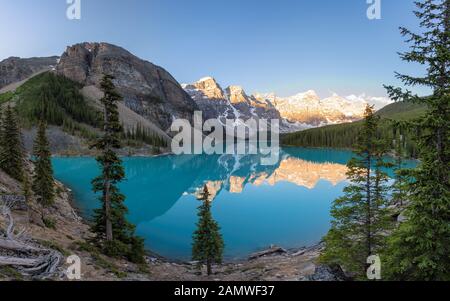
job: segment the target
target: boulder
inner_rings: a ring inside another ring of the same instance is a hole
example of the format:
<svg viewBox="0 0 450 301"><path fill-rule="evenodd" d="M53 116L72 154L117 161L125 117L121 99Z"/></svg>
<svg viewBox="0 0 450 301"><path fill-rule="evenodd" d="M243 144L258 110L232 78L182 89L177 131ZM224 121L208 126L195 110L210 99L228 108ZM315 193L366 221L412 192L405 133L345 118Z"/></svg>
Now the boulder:
<svg viewBox="0 0 450 301"><path fill-rule="evenodd" d="M349 277L347 277L345 273L339 265L327 266L329 265L320 265L318 266L317 266L314 274L309 276L305 277L304 281L350 281Z"/></svg>

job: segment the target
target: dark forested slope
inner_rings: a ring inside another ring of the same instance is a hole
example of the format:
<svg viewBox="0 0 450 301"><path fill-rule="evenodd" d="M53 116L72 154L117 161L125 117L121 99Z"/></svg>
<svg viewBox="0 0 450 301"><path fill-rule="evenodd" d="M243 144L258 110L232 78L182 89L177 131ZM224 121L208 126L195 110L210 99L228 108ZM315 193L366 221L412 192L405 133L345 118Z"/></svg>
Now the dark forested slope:
<svg viewBox="0 0 450 301"><path fill-rule="evenodd" d="M357 135L361 128L363 122L358 122L341 124L322 127L284 135L281 139L283 145L291 146L314 147L352 148L356 141ZM416 104L399 102L387 106L376 113L382 118L381 127L381 135L388 140L393 140L392 121L411 120L425 113L425 106ZM406 145L406 149L409 156L415 156L415 145L412 139L414 133L408 132L405 133Z"/></svg>

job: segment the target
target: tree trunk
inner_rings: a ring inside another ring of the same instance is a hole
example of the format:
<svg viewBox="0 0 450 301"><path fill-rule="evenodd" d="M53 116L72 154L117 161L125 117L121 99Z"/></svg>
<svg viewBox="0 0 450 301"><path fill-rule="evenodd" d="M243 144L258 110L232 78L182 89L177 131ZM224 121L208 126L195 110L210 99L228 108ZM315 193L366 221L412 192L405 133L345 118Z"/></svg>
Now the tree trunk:
<svg viewBox="0 0 450 301"><path fill-rule="evenodd" d="M212 267L211 260L209 259L207 259L207 264L206 262L207 268L207 274L209 277L212 273Z"/></svg>
<svg viewBox="0 0 450 301"><path fill-rule="evenodd" d="M371 233L371 222L372 218L371 213L371 178L370 180L371 174L371 170L372 158L370 153L368 154L367 163L367 168L366 189L366 202L367 210L366 214L367 240L367 257L371 256L372 251L372 247L371 240L372 240Z"/></svg>
<svg viewBox="0 0 450 301"><path fill-rule="evenodd" d="M14 233L14 221L10 210L11 206L7 204L8 205L3 205L1 212L9 221L6 231L6 235L0 238L0 249L6 250L7 256L0 256L0 266L10 266L14 267L23 275L38 277L44 279L52 276L56 273L59 266L63 259L63 256L57 251L44 248L26 240L21 239L21 235L16 236Z"/></svg>
<svg viewBox="0 0 450 301"><path fill-rule="evenodd" d="M112 241L113 239L113 235L111 217L111 211L110 190L110 183L109 179L105 179L104 190L105 215L106 239L108 241Z"/></svg>
<svg viewBox="0 0 450 301"><path fill-rule="evenodd" d="M105 220L106 240L110 242L113 240L113 235L111 217L110 182L110 165L109 163L105 165L104 180L104 189L103 193L104 197L105 215ZM108 125L109 123L108 113L105 105L104 115L105 131L107 136L111 135ZM110 146L108 142L105 148L105 153L109 153Z"/></svg>

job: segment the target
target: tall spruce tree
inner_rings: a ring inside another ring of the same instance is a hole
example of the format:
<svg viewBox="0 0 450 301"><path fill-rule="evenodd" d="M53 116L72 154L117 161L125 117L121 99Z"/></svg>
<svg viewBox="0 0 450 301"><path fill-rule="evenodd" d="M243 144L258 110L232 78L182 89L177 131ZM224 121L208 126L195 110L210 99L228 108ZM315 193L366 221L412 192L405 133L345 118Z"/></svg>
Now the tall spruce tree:
<svg viewBox="0 0 450 301"><path fill-rule="evenodd" d="M388 177L383 169L387 164L383 158L386 153L386 143L379 139L377 131L380 117L374 115L373 108L368 106L365 115L364 125L358 137L358 142L355 146L356 156L349 161L347 176L352 183L344 189L345 195L334 202L331 213L333 218L332 227L325 238L325 250L320 259L328 264L339 265L357 279L363 279L366 275L368 257L372 255L378 255L385 243L385 237L384 233L389 227L389 219L386 194L388 189L387 184Z"/></svg>
<svg viewBox="0 0 450 301"><path fill-rule="evenodd" d="M410 170L404 169L405 145L405 132L407 128L407 124L403 121L392 121L394 143L393 147L395 155L395 162L394 166L395 170L395 181L393 185L392 198L392 204L402 209L408 199L408 187L410 182L409 171Z"/></svg>
<svg viewBox="0 0 450 301"><path fill-rule="evenodd" d="M16 113L13 108L8 105L3 115L1 127L1 136L2 142L0 146L0 168L2 169L12 177L17 180L21 181L23 178L24 154L21 133Z"/></svg>
<svg viewBox="0 0 450 301"><path fill-rule="evenodd" d="M202 265L206 265L207 271L207 275L212 275L212 263L221 264L223 255L224 245L223 239L220 233L220 228L217 222L213 218L211 212L211 196L206 185L198 198L202 203L198 208L198 214L199 220L197 224L197 229L194 233L193 238L192 258L199 262L199 269Z"/></svg>
<svg viewBox="0 0 450 301"><path fill-rule="evenodd" d="M406 215L407 221L401 225L391 238L387 252L388 256L385 265L389 278L397 280L450 280L450 185L449 181L450 159L449 143L450 135L449 130L450 114L449 110L450 90L450 0L426 0L416 2L417 9L414 14L420 19L421 32L414 33L405 28L401 28L401 33L411 45L410 51L401 54L401 58L408 62L414 62L426 67L426 74L422 77L409 76L397 73L397 77L407 86L423 86L433 89L433 94L428 97L420 97L411 92L390 86L386 88L392 98L399 101L411 101L425 104L428 109L427 114L410 125L411 129L417 131L420 165L410 173L413 179L409 186L409 204Z"/></svg>
<svg viewBox="0 0 450 301"><path fill-rule="evenodd" d="M51 161L51 154L48 140L46 134L46 125L45 121L41 121L39 124L33 150L34 164L35 168L33 178L32 189L39 203L44 207L48 207L54 204L55 192L52 164Z"/></svg>
<svg viewBox="0 0 450 301"><path fill-rule="evenodd" d="M117 92L113 83L113 77L109 75L104 75L100 85L104 95L101 100L104 110L104 135L98 140L94 146L102 153L96 158L102 170L101 175L92 181L94 193L101 192L100 200L102 206L95 211L94 222L92 229L96 236L97 242L102 248L107 255L116 256L124 256L134 262L143 262L145 254L143 240L135 235L135 226L130 223L126 220L127 209L124 204L125 196L119 191L118 184L124 179L125 174L121 159L117 155L115 150L121 147L119 138L122 131L122 127L119 121L119 115L117 106L117 102L122 99L119 93Z"/></svg>

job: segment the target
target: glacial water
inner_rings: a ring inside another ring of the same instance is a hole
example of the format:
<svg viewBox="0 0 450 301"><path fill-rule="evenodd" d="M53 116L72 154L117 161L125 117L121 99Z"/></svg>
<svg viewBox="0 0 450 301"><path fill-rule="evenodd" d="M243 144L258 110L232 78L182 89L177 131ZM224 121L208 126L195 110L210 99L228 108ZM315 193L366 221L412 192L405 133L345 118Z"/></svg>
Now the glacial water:
<svg viewBox="0 0 450 301"><path fill-rule="evenodd" d="M297 248L318 243L327 232L330 226L330 208L332 201L341 195L346 184L346 164L353 154L349 151L318 149L287 148L282 150L279 162L272 166L261 166L259 156L166 156L151 158L123 158L127 178L119 187L127 197L126 204L129 209L128 219L137 226L136 230L138 235L145 238L146 248L171 259L189 260L191 255L192 235L195 230L197 219L197 208L200 204L195 195L206 183L213 198L212 213L215 220L219 223L225 243L225 258L229 260L243 258L256 251L275 245L287 248ZM90 180L99 174L99 170L94 158L53 158L53 164L56 178L72 189L76 204L85 218L90 218L92 211L100 204L96 196L91 190ZM413 166L413 162L407 164Z"/></svg>

